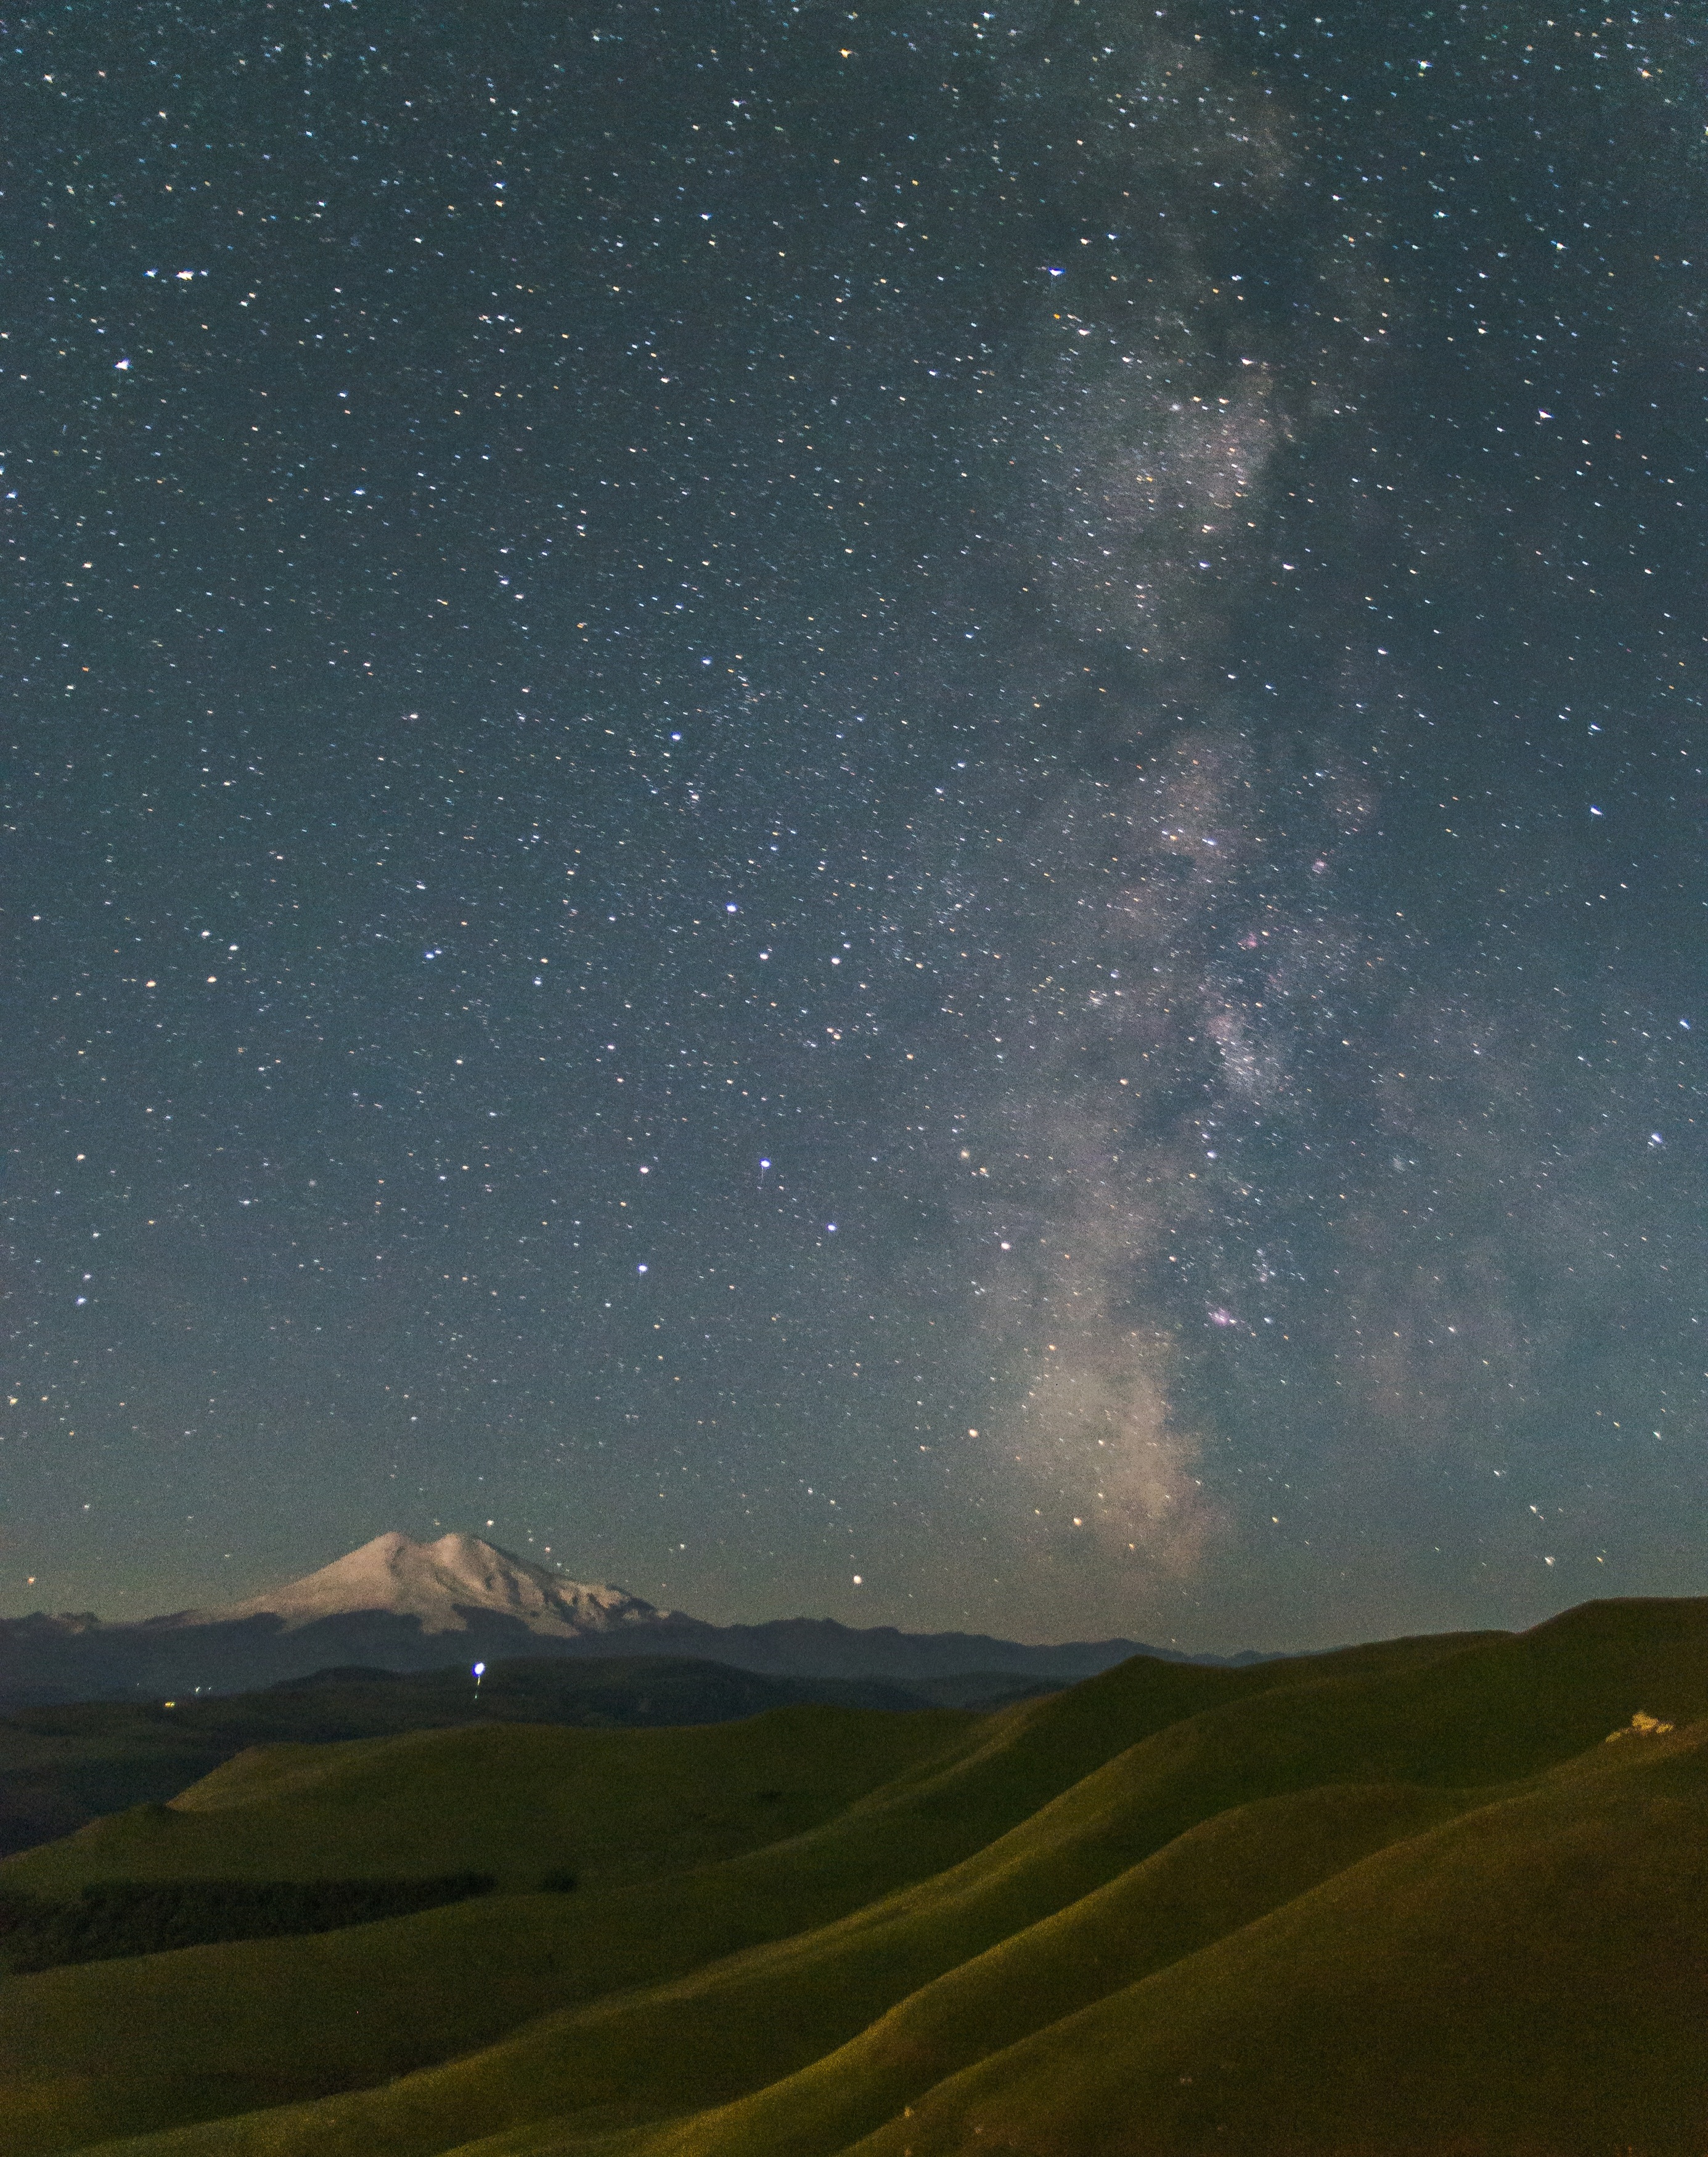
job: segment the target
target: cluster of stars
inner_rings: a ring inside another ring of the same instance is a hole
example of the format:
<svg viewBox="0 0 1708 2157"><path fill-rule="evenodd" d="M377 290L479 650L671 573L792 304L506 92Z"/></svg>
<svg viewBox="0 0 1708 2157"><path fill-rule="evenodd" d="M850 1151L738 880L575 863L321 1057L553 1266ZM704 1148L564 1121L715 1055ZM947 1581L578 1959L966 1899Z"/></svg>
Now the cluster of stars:
<svg viewBox="0 0 1708 2157"><path fill-rule="evenodd" d="M1700 372L1676 214L1696 152L1690 33L1672 19L1373 23L1236 8L1212 26L1091 3L1058 19L769 16L736 35L696 5L654 46L593 15L528 22L507 40L419 13L245 27L206 50L168 11L122 53L75 15L13 26L39 245L11 267L4 476L18 958L4 1290L14 1388L0 1424L0 1595L150 1608L321 1559L383 1527L462 1518L711 1618L828 1609L865 1620L1268 1645L1537 1615L1562 1595L1687 1584L1673 1523L1690 1513L1704 1387L1692 847L1701 806ZM307 1529L279 1489L322 1494Z"/></svg>

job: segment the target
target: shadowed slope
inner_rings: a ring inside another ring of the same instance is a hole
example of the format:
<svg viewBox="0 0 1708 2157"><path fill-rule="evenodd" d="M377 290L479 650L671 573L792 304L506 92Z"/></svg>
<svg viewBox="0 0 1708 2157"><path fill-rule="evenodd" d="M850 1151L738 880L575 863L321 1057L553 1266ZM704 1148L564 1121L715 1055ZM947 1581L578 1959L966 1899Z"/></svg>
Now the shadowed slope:
<svg viewBox="0 0 1708 2157"><path fill-rule="evenodd" d="M394 1850L394 1871L453 1846L475 1864L491 1853L516 1877L516 1849L498 1847L517 1796L472 1774L458 1788L446 1773L483 1764L478 1740L544 1741L548 1764L570 1739L617 1764L596 1815L582 1815L575 1851L608 1832L614 1861L645 1875L624 1885L515 1905L503 1897L312 1939L277 1939L47 1973L0 1987L0 2061L16 2063L0 2089L23 2149L67 2149L93 2136L383 2080L488 2040L529 2014L628 1985L665 1980L742 1948L821 1923L990 1840L1138 1732L1166 1725L1201 1702L1258 1690L1278 1664L1234 1673L1137 1662L1079 1689L983 1720L951 1712L872 1721L880 1731L915 1725L929 1735L914 1766L822 1828L722 1864L673 1875L669 1861L692 1863L710 1748L750 1747L744 1790L793 1789L825 1766L807 1742L816 1732L849 1793L871 1779L876 1763L857 1759L864 1718L830 1710L792 1710L748 1724L679 1732L460 1732L344 1748L269 1748L232 1763L178 1806L110 1821L0 1866L0 1885L64 1892L89 1878L207 1876L219 1870L223 1834L226 1876L348 1875L385 1820L410 1822L422 1808L416 1770L426 1762L441 1776L424 1840ZM637 1812L626 1800L647 1778L635 1738L652 1739L653 1775ZM672 1740L683 1771L668 1789L658 1788L655 1767ZM788 1835L775 1799L758 1809L762 1831ZM397 1778L396 1808L384 1801L383 1769ZM521 1808L536 1864L544 1846ZM673 1842L673 1804L689 1817Z"/></svg>
<svg viewBox="0 0 1708 2157"><path fill-rule="evenodd" d="M95 1818L141 1804L168 1802L240 1752L255 1745L336 1743L433 1728L525 1722L591 1728L687 1727L748 1718L775 1707L809 1701L904 1712L932 1705L986 1710L1057 1687L987 1674L911 1690L876 1681L772 1678L689 1657L614 1656L596 1660L537 1656L490 1665L477 1696L466 1664L406 1674L371 1668L336 1669L256 1693L195 1696L171 1704L100 1701L17 1709L0 1720L0 1856L12 1855L73 1832Z"/></svg>
<svg viewBox="0 0 1708 2157"><path fill-rule="evenodd" d="M890 1923L851 1939L856 1921L758 1957L720 1965L628 2006L618 2001L560 2024L555 2031L560 2112L548 2126L520 2131L492 2145L519 2153L557 2147L575 2120L648 2098L673 2111L696 2101L703 2108L635 2139L643 2157L828 2157L959 2069L1215 1940L1386 1844L1452 1818L1468 1801L1442 1792L1364 1789L1319 1790L1259 1803L1202 1825L1090 1895L957 1963L948 1957L971 1936L965 1910L894 1912ZM849 2026L876 1997L899 1990L931 1962L949 1964L848 2041L736 2102L716 2107L717 2079L759 2081L755 2061L813 2055L831 2028ZM353 2153L368 2130L353 2106L348 2140L337 2129L343 2107L318 2107L306 2149ZM648 2028L668 2033L678 2049L662 2076L642 2051ZM508 2053L551 2077L534 2032L526 2032ZM445 2118L457 2068L450 2067L423 2109Z"/></svg>
<svg viewBox="0 0 1708 2157"><path fill-rule="evenodd" d="M1708 1732L1701 1727L1558 1769L1540 1785L1379 1854L1236 1933L954 2077L856 2146L859 2157L971 2157L971 2152L1050 2152L1050 2157L1190 2157L1215 2149L1308 2157L1698 2157L1708 2126ZM764 2146L707 2142L707 2152Z"/></svg>
<svg viewBox="0 0 1708 2157"><path fill-rule="evenodd" d="M272 1745L241 1753L165 1806L141 1808L95 1822L66 1840L20 1854L0 1868L0 1885L52 1893L101 1878L317 1878L384 1873L405 1876L469 1869L494 1871L504 1887L534 1888L545 1869L571 1864L590 1878L698 1864L780 1839L838 1813L862 1794L976 1738L978 1718L948 1709L906 1714L810 1707L783 1708L749 1721L681 1729L599 1732L507 1722L324 1746Z"/></svg>
<svg viewBox="0 0 1708 2157"><path fill-rule="evenodd" d="M618 1866L638 1851L642 1880L529 1906L525 1923L503 1897L312 1939L274 1939L43 1974L0 1989L0 2057L20 2064L1 2091L27 2149L67 2149L95 2135L383 2080L482 2041L534 2012L625 1986L668 1979L737 1949L818 1925L988 1843L1138 1734L1169 1726L1209 1701L1236 1701L1303 1666L1277 1662L1235 1672L1137 1660L1085 1686L993 1716L873 1717L878 1728L913 1722L939 1733L916 1764L828 1824L736 1860L673 1876L668 1860L692 1861L692 1837L668 1850L644 1831L663 1802L657 1790L630 1813L637 1736L656 1754L673 1740L702 1772L710 1747L788 1735L787 1789L814 1767L808 1732L819 1732L847 1775L864 1720L833 1711L800 1711L695 1732L448 1732L347 1748L268 1748L235 1761L173 1807L123 1816L0 1866L0 1884L53 1892L116 1876L349 1876L387 1821L427 1820L427 1836L393 1846L393 1870L442 1868L449 1848L472 1865L495 1856L515 1880L515 1848L496 1849L515 1813L515 1788L489 1790L478 1773L424 1801L418 1768L477 1768L493 1759L472 1741L574 1743L617 1763L596 1813L582 1815L575 1850L611 1830ZM524 1805L521 1822L536 1862L544 1845ZM392 1806L372 1779L387 1768L398 1780ZM747 1789L766 1789L755 1759Z"/></svg>
<svg viewBox="0 0 1708 2157"><path fill-rule="evenodd" d="M545 1897L466 1907L323 1938L214 1949L22 1980L0 1992L0 2055L38 2062L12 2088L23 2152L72 2148L97 2134L232 2112L342 2083L348 2093L164 2138L158 2149L261 2157L422 2157L503 2129L569 2149L621 2122L677 2115L635 2149L815 2157L875 2127L895 2098L921 2108L931 2084L1043 2023L1066 2031L1086 2001L1145 1972L1193 1967L1224 1932L1244 1938L1267 1911L1377 1847L1489 1798L1466 1787L1556 1769L1559 1784L1631 1772L1598 1743L1642 1706L1672 1722L1708 1712L1708 1605L1594 1605L1526 1636L1404 1643L1231 1673L1135 1662L1073 1691L975 1723L816 1829L673 1878L645 1878L544 1907ZM290 1779L314 1764L256 1761L248 1802L195 1815L211 1834L300 1801ZM499 1999L514 2036L382 2089L355 2089L453 2049L459 1973L469 1996L463 2046L490 2041ZM243 1779L228 1769L197 1801L232 1798ZM1655 1861L1639 1833L1630 1852L1634 1879ZM1588 1747L1592 1770L1558 1765ZM91 2032L123 2033L101 2052Z"/></svg>

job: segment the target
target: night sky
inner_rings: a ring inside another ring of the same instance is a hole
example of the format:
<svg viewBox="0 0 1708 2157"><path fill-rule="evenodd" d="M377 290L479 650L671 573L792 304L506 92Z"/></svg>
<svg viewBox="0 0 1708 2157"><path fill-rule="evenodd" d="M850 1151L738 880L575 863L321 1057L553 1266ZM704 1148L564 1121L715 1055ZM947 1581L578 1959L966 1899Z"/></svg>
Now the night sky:
<svg viewBox="0 0 1708 2157"><path fill-rule="evenodd" d="M5 977L0 1607L137 1614L253 1593L387 1529L465 1531L694 1614L1275 1647L1537 1618L1590 1596L1708 1588L1703 1033L1708 36L1694 9L1127 5L1127 0L428 6L417 0L83 0L0 23Z"/></svg>

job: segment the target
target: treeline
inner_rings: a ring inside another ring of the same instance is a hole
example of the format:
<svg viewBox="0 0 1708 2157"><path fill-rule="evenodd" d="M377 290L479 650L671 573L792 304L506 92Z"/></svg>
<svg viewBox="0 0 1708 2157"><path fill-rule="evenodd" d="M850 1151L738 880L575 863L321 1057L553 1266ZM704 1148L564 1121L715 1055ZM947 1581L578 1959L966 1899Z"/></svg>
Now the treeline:
<svg viewBox="0 0 1708 2157"><path fill-rule="evenodd" d="M20 1893L0 1893L0 1959L18 1973L39 1971L59 1965L132 1956L197 1944L317 1933L410 1913L493 1892L498 1882L492 1874L466 1872L413 1879L372 1878L267 1882L203 1881L101 1882L85 1886L75 1900L59 1900Z"/></svg>

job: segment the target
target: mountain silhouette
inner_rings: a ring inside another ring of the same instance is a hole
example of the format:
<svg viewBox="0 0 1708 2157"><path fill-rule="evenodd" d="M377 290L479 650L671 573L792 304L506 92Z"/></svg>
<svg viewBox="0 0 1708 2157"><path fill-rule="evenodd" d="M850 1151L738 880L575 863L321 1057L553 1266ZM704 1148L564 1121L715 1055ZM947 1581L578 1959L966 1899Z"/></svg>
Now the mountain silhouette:
<svg viewBox="0 0 1708 2157"><path fill-rule="evenodd" d="M101 1697L142 1697L245 1691L342 1665L406 1671L519 1655L689 1655L768 1676L916 1682L976 1674L1070 1681L1096 1674L1140 1652L1164 1660L1241 1664L1261 1657L1189 1657L1126 1639L1039 1645L959 1632L914 1634L891 1627L851 1628L828 1619L795 1618L725 1626L658 1607L613 1585L581 1583L472 1535L450 1533L426 1543L391 1530L302 1578L224 1607L185 1609L141 1620L106 1621L87 1612L0 1620L0 1707Z"/></svg>

